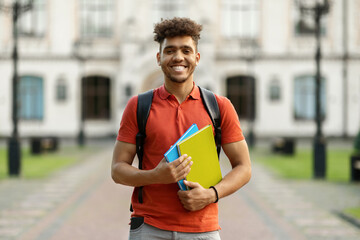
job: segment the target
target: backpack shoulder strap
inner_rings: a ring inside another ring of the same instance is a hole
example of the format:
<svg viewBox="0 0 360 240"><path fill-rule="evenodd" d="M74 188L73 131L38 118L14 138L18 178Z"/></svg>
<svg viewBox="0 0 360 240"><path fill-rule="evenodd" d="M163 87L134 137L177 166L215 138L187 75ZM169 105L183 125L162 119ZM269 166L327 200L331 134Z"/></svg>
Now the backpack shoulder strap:
<svg viewBox="0 0 360 240"><path fill-rule="evenodd" d="M203 101L205 108L209 115L212 121L215 131L215 141L218 155L220 155L221 147L221 116L218 104L215 96L214 93L204 88L199 87L201 97Z"/></svg>
<svg viewBox="0 0 360 240"><path fill-rule="evenodd" d="M147 120L150 112L153 96L153 90L149 90L149 91L142 93L138 95L137 112L137 120L139 131L137 135L136 136L136 153L138 157L139 165L139 169L142 169L142 162L144 149L143 148L144 143L146 136L146 130L145 132ZM142 187L140 187L139 190L138 194L139 202L141 203L143 202L142 193Z"/></svg>

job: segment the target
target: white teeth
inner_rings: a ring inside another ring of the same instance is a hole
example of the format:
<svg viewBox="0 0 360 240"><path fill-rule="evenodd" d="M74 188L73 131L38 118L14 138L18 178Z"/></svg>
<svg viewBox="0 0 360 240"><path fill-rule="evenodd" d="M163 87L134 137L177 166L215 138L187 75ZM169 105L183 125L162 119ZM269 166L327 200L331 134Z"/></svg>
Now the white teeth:
<svg viewBox="0 0 360 240"><path fill-rule="evenodd" d="M173 66L173 68L172 66L173 70L178 71L182 71L186 68L183 66Z"/></svg>

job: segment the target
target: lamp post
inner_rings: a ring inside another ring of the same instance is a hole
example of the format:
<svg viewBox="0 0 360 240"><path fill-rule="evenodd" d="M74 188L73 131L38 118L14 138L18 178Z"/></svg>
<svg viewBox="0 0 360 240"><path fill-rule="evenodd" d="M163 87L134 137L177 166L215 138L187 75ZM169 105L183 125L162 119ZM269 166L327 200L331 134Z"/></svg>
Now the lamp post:
<svg viewBox="0 0 360 240"><path fill-rule="evenodd" d="M86 77L81 77L80 80L80 115L79 130L77 138L77 142L79 147L83 147L85 144L86 140L84 127L85 123L85 117L86 101L85 97L86 93L86 87L84 83L85 79L84 78ZM83 48L85 46L89 47L89 43L85 42L75 41L73 45L73 54L74 56L80 63L81 74L83 74L84 66L85 66L85 62L89 57L86 50L85 52Z"/></svg>
<svg viewBox="0 0 360 240"><path fill-rule="evenodd" d="M316 47L317 46L315 57L316 66L315 93L315 111L316 133L314 139L314 149L313 156L314 178L325 178L326 174L326 142L322 132L322 120L323 116L321 114L321 101L320 97L321 89L321 64L320 66L321 58L321 27L320 25L322 16L326 15L329 11L330 5L328 0L321 0L311 1L312 4L307 4L310 2L308 1L297 0L302 14L308 14L314 16L315 26Z"/></svg>
<svg viewBox="0 0 360 240"><path fill-rule="evenodd" d="M19 4L18 0L14 0L7 5L0 1L0 10L8 13L12 14L12 24L13 50L12 54L13 66L12 89L12 118L13 128L11 136L8 141L8 172L10 176L18 176L21 171L21 154L19 137L18 130L18 34L17 23L19 18L21 14L32 9L33 4L33 0L29 0L26 4Z"/></svg>

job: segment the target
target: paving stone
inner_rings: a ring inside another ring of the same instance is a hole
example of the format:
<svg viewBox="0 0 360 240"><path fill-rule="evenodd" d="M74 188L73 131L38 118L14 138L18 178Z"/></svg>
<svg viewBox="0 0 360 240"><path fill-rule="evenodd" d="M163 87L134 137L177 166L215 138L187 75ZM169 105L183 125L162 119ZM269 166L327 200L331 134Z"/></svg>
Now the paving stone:
<svg viewBox="0 0 360 240"><path fill-rule="evenodd" d="M254 187L263 197L268 202L287 219L303 232L307 239L338 239L340 236L343 239L360 239L360 229L356 229L351 225L336 216L324 206L329 206L333 199L329 198L324 198L325 192L318 184L318 188L310 187L313 191L322 192L321 201L317 200L320 198L318 195L315 201L308 200L312 198L312 195L299 193L299 188L293 187L296 185L296 181L286 181L276 177L271 178L271 174L266 171L263 167L258 166L254 173L262 176L258 179L252 179ZM351 196L345 194L340 198L346 198ZM326 190L331 190L330 195L334 192L332 187ZM299 198L293 198L297 194ZM303 184L301 188L306 188ZM323 204L325 200L327 204L321 205ZM359 201L360 197L356 199Z"/></svg>
<svg viewBox="0 0 360 240"><path fill-rule="evenodd" d="M5 210L0 213L0 216L3 217L29 217L27 216L36 217L41 216L45 214L46 212L46 210L32 209L12 209L10 210Z"/></svg>
<svg viewBox="0 0 360 240"><path fill-rule="evenodd" d="M355 231L349 228L333 227L325 227L313 226L305 229L305 233L312 236L318 236L331 238L332 237L342 237L343 239L347 239L347 237L355 237L355 236L359 237L358 233Z"/></svg>
<svg viewBox="0 0 360 240"><path fill-rule="evenodd" d="M12 237L18 236L22 231L22 229L18 227L7 227L5 228L0 228L0 239L5 239Z"/></svg>
<svg viewBox="0 0 360 240"><path fill-rule="evenodd" d="M9 240L18 240L97 239L120 239L127 239L129 217L128 206L131 193L131 188L116 185L111 181L109 172L112 148L107 148L101 153L46 180L24 182L20 180L0 182L0 195L8 197L0 199L0 239ZM337 216L334 211L360 202L359 194L360 190L360 185L335 184L318 181L289 181L278 178L260 165L254 163L252 181L237 193L221 200L219 207L223 211L221 223L225 232L221 233L225 240L238 239L239 236L247 236L252 240L291 240L335 240L339 239L350 240L360 240L360 229L354 227ZM335 190L340 189L341 196L335 197ZM107 184L103 184L104 179L108 180ZM98 159L109 159L104 162ZM120 188L120 192L113 191ZM333 200L335 206L330 205ZM114 212L115 207L118 212Z"/></svg>
<svg viewBox="0 0 360 240"><path fill-rule="evenodd" d="M341 221L337 220L339 219L329 218L318 219L316 218L308 218L310 217L304 218L300 218L300 217L296 219L295 218L294 222L301 227L315 226L319 226L323 227L325 226L332 227L336 227L341 225Z"/></svg>

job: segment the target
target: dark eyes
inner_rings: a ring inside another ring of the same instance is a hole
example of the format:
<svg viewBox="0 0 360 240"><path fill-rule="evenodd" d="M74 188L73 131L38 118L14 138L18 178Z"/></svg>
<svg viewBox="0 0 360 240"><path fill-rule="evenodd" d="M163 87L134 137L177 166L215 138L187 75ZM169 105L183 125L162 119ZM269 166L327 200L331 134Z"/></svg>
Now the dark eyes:
<svg viewBox="0 0 360 240"><path fill-rule="evenodd" d="M165 53L168 54L172 54L176 52L176 50L168 49L170 50L165 50ZM185 54L191 54L192 52L192 51L188 49L185 49L181 51Z"/></svg>

